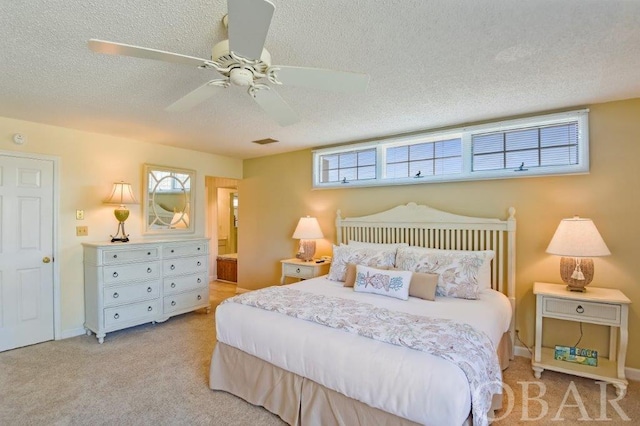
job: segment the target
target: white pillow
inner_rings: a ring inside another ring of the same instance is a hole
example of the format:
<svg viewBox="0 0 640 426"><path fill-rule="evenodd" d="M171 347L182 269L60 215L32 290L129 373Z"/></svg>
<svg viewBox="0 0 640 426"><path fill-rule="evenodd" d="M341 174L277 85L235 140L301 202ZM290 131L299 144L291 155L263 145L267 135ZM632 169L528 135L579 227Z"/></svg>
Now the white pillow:
<svg viewBox="0 0 640 426"><path fill-rule="evenodd" d="M335 246L334 244L333 249L332 261L327 279L335 281L345 281L346 272L348 263L352 263L358 265L364 265L373 267L388 268L394 266L396 255L396 249L358 248L352 247L348 245Z"/></svg>
<svg viewBox="0 0 640 426"><path fill-rule="evenodd" d="M412 275L412 271L383 270L360 265L356 265L356 277L354 285L354 291L366 293L370 293L387 296L403 300L408 300L409 296L409 289Z"/></svg>
<svg viewBox="0 0 640 426"><path fill-rule="evenodd" d="M361 242L357 241L349 240L347 245L357 248L366 248L389 249L396 249L399 247L406 247L409 245L406 243L379 243Z"/></svg>
<svg viewBox="0 0 640 426"><path fill-rule="evenodd" d="M490 288L491 282L491 272L490 263L496 254L491 250L479 251L445 250L416 247L401 247L397 249L396 267L400 269L425 273L434 273L440 275L436 295L469 299L476 299L480 290L486 288Z"/></svg>

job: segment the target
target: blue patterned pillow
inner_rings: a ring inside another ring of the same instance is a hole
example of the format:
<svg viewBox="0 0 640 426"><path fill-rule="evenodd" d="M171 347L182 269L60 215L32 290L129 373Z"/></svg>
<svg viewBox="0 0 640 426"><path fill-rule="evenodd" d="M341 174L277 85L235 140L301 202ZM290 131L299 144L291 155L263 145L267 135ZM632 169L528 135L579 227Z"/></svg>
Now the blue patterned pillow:
<svg viewBox="0 0 640 426"><path fill-rule="evenodd" d="M409 289L412 275L411 271L382 270L361 265L356 265L356 277L354 285L354 291L359 292L370 293L388 296L404 300L408 300L409 294Z"/></svg>

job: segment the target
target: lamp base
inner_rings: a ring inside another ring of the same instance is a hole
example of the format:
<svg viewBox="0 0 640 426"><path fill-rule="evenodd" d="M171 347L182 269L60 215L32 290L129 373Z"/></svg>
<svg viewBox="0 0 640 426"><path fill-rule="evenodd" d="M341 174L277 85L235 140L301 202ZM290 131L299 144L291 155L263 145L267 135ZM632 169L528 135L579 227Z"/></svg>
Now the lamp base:
<svg viewBox="0 0 640 426"><path fill-rule="evenodd" d="M306 262L310 261L312 260L316 250L316 244L315 240L304 240L300 240L299 250L297 254L296 253L296 257Z"/></svg>
<svg viewBox="0 0 640 426"><path fill-rule="evenodd" d="M593 260L589 258L580 258L562 257L560 263L560 274L563 282L567 284L567 290L577 292L584 292L586 291L585 287L593 280L594 272L594 267Z"/></svg>
<svg viewBox="0 0 640 426"><path fill-rule="evenodd" d="M127 242L129 241L128 234L125 233L124 225L124 221L120 221L122 222L119 222L117 232L115 236L111 235L112 239L111 240L112 244L114 242Z"/></svg>

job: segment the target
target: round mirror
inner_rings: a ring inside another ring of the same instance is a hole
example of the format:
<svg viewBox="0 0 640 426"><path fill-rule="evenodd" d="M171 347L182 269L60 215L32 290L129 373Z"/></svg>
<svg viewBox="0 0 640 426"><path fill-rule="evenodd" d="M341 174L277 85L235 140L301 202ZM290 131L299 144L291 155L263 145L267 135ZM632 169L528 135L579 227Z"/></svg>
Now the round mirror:
<svg viewBox="0 0 640 426"><path fill-rule="evenodd" d="M147 233L168 233L193 231L192 221L193 195L191 184L195 172L186 170L147 165L145 169L145 187L147 188L146 197L145 229Z"/></svg>

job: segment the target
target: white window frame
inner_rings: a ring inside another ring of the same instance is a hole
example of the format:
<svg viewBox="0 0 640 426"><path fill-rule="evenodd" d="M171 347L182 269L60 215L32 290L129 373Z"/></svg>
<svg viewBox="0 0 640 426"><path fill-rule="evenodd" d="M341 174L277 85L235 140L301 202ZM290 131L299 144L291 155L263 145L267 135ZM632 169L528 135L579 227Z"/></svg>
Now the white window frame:
<svg viewBox="0 0 640 426"><path fill-rule="evenodd" d="M588 109L578 110L489 123L440 131L427 131L416 134L391 137L380 140L313 150L312 155L313 166L312 187L316 189L404 185L443 182L500 179L556 175L585 174L589 172L589 146ZM502 132L531 127L541 127L573 122L578 122L578 164L572 165L530 167L526 170L516 172L511 169L507 169L472 171L472 136L479 133ZM418 178L389 178L385 177L386 152L387 148L416 143L435 142L459 137L462 142L462 173L439 175L425 175ZM371 148L376 147L376 178L361 181L339 182L320 182L322 173L320 160L323 156Z"/></svg>

